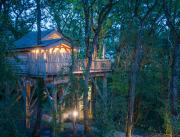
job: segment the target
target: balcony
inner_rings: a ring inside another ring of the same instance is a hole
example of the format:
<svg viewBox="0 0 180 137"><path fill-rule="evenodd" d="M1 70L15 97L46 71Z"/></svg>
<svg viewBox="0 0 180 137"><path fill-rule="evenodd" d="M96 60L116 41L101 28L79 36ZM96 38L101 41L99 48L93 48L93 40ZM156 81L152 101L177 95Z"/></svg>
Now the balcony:
<svg viewBox="0 0 180 137"><path fill-rule="evenodd" d="M54 75L63 74L67 74L72 66L71 62L68 60L61 61L63 60L55 61L50 61L38 60L38 61L31 60L27 62L27 74L35 76ZM103 73L111 71L111 64L110 60L106 59L95 59L97 60L93 60L92 63L90 70L91 73ZM85 70L87 63L87 61L83 59L79 59L75 60L73 68L73 73L76 74L82 74Z"/></svg>

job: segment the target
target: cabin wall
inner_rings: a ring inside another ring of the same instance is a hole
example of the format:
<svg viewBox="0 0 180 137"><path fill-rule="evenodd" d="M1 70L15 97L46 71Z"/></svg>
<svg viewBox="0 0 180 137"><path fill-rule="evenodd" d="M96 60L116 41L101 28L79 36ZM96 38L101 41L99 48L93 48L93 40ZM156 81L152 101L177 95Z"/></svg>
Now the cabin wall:
<svg viewBox="0 0 180 137"><path fill-rule="evenodd" d="M11 65L14 72L23 74L27 74L28 70L28 63L27 65L28 59L28 53L26 52L19 52L17 53L13 56L11 56L7 57L8 64L9 62L10 64Z"/></svg>
<svg viewBox="0 0 180 137"><path fill-rule="evenodd" d="M29 60L28 64L29 68L29 73L33 75L40 75L55 74L59 72L63 69L65 69L66 72L68 68L71 64L71 55L68 53L55 53L51 54L47 53L38 54L38 55L30 53L29 56Z"/></svg>

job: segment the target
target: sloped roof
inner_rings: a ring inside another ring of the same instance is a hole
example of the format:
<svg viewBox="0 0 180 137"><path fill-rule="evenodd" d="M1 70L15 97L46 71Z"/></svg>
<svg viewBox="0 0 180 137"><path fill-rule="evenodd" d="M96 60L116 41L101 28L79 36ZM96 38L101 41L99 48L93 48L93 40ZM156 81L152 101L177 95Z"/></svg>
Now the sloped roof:
<svg viewBox="0 0 180 137"><path fill-rule="evenodd" d="M37 39L37 32L33 31L28 33L27 34L18 40L14 42L15 47L13 48L16 49L22 49L33 48L37 46ZM42 40L40 45L38 45L39 46L45 47L46 46L50 45L59 41L63 41L66 39L62 38L57 38L59 39ZM48 30L46 31L41 31L41 39L54 31L55 30Z"/></svg>

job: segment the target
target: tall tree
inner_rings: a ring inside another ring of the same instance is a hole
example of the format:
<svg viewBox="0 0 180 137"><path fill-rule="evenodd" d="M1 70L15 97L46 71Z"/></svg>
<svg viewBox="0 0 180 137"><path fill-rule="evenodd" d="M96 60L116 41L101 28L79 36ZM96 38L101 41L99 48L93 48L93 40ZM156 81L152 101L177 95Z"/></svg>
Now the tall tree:
<svg viewBox="0 0 180 137"><path fill-rule="evenodd" d="M163 0L163 4L164 14L166 18L166 23L170 31L170 40L169 38L170 43L173 48L172 53L172 57L171 72L170 85L169 89L170 95L170 102L172 118L173 125L174 131L174 135L178 136L178 134L175 127L176 124L179 119L178 118L178 97L179 93L178 92L180 89L179 81L180 81L179 77L180 77L180 39L179 24L179 10L178 12L179 5L179 1L175 0L176 1L169 0L171 1L165 0Z"/></svg>
<svg viewBox="0 0 180 137"><path fill-rule="evenodd" d="M131 3L132 8L134 4L134 8L132 13L133 17L132 18L138 21L138 26L137 28L135 48L133 54L133 59L130 72L129 79L128 99L128 111L127 122L126 137L131 137L132 135L132 131L134 119L134 110L135 94L137 81L138 75L140 68L141 63L143 56L143 34L145 30L146 25L145 22L146 20L152 12L157 5L157 0L150 4L151 3L144 3L147 4L148 9L144 15L139 12L140 9L143 4L145 4L138 0L134 3L136 4Z"/></svg>
<svg viewBox="0 0 180 137"><path fill-rule="evenodd" d="M40 137L41 123L42 103L42 97L44 89L44 80L41 78L40 77L37 81L37 88L38 86L36 93L37 91L37 111L35 124L32 134L33 137ZM41 0L36 0L37 10L37 45L40 45L41 43Z"/></svg>
<svg viewBox="0 0 180 137"><path fill-rule="evenodd" d="M88 119L88 87L90 76L90 69L92 62L93 57L97 57L98 50L99 36L105 21L106 21L107 17L110 13L112 8L118 1L112 0L105 1L93 0L84 0L80 3L77 2L79 1L73 1L72 3L66 2L59 2L55 0L51 1L48 1L50 9L51 10L53 14L52 15L57 25L57 27L60 31L66 38L70 37L71 41L77 44L77 41L79 41L78 44L85 49L85 56L82 58L85 58L87 62L86 66L85 64L84 83L83 105L84 107L84 126L85 132L89 132L90 129ZM78 22L75 25L74 22ZM83 37L84 41L81 40ZM64 16L64 15L68 15L69 16ZM72 34L74 34L73 36L72 38ZM73 17L76 16L76 18ZM80 13L82 12L83 14Z"/></svg>
<svg viewBox="0 0 180 137"><path fill-rule="evenodd" d="M40 79L37 79L37 84L36 82L37 86L36 91L35 90L37 97L37 104L36 102L37 107L36 118L35 124L33 128L32 135L32 137L40 137L41 125L42 109L43 96L43 92L45 89L45 84L43 79L42 78L38 78Z"/></svg>
<svg viewBox="0 0 180 137"><path fill-rule="evenodd" d="M93 54L95 59L97 55L97 50L98 40L103 24L111 10L113 6L114 5L118 2L117 1L109 0L104 6L100 8L99 14L97 18L97 26L93 29L95 29L95 32L93 36L92 35L92 31L91 26L92 28L94 24L92 24L94 19L94 17L90 15L92 15L94 14L90 12L94 11L92 9L96 1L82 0L84 14L85 30L85 41L86 53L87 65L85 69L84 82L84 86L83 103L84 121L84 132L87 133L88 133L90 129L88 119L88 83L90 76L90 69L92 62L92 58ZM91 44L90 39L92 36L92 42Z"/></svg>

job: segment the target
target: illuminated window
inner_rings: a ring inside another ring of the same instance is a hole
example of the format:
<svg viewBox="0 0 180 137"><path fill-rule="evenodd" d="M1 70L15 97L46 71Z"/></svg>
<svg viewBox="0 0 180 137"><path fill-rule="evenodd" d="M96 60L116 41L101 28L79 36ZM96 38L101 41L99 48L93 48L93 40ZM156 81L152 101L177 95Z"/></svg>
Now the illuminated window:
<svg viewBox="0 0 180 137"><path fill-rule="evenodd" d="M62 38L56 33L52 34L46 39L53 39Z"/></svg>

